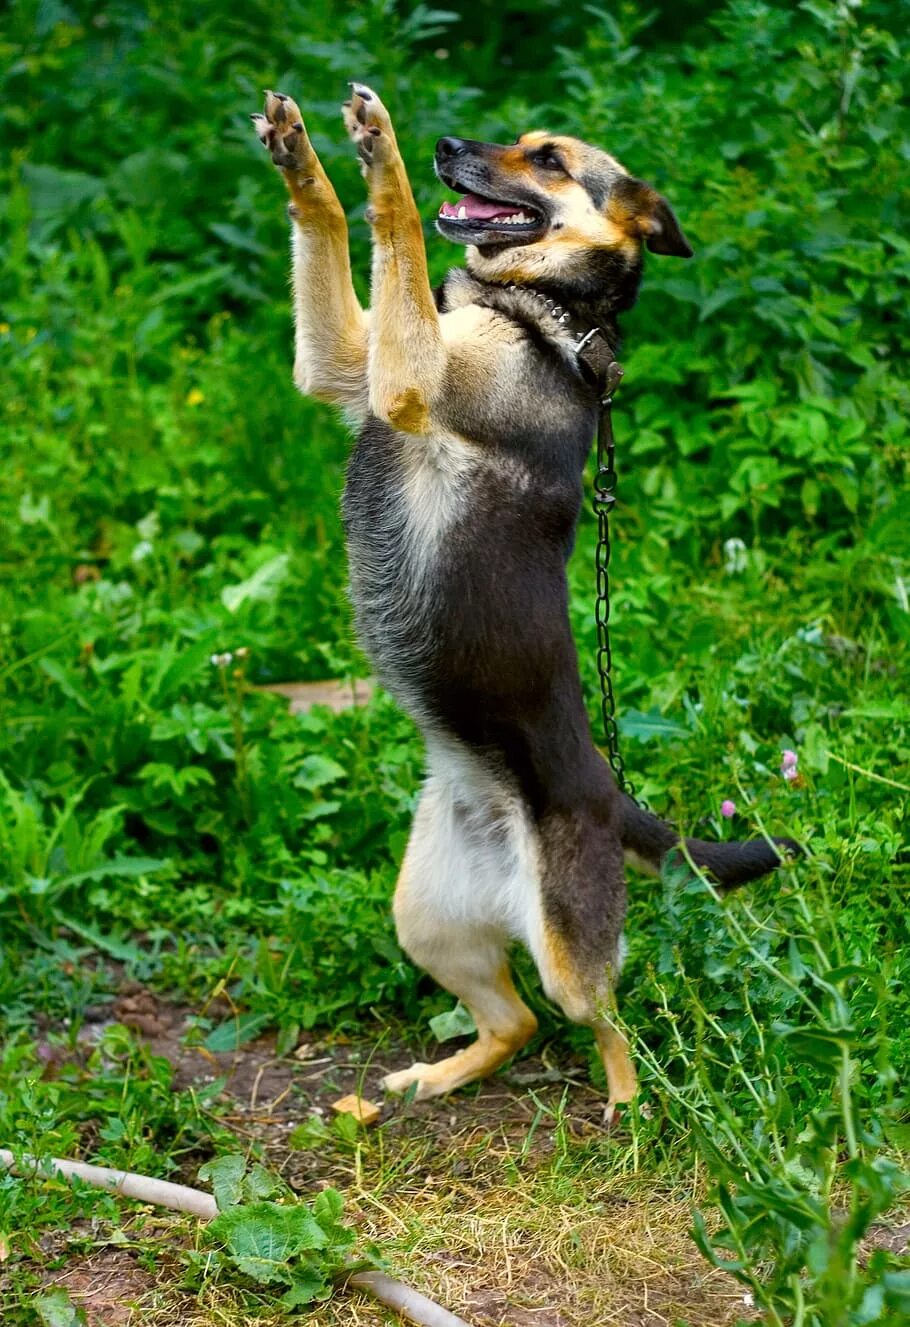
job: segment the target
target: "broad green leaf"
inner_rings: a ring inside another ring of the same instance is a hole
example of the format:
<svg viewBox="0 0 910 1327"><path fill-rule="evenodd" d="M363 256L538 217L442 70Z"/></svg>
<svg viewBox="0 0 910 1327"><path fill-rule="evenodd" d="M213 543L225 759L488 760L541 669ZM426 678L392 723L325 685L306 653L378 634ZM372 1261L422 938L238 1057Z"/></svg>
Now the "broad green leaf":
<svg viewBox="0 0 910 1327"><path fill-rule="evenodd" d="M281 1297L279 1303L285 1310L293 1310L330 1297L332 1290L331 1284L324 1278L320 1277L310 1268L294 1271L292 1287Z"/></svg>
<svg viewBox="0 0 910 1327"><path fill-rule="evenodd" d="M320 753L311 753L303 759L294 777L295 786L314 790L335 782L346 777L348 773L343 766L333 759Z"/></svg>
<svg viewBox="0 0 910 1327"><path fill-rule="evenodd" d="M776 1023L773 1027L774 1033L787 1043L791 1050L811 1063L829 1070L834 1069L841 1061L843 1052L853 1050L858 1043L857 1033L851 1029L839 1029L787 1027Z"/></svg>
<svg viewBox="0 0 910 1327"><path fill-rule="evenodd" d="M231 1154L216 1158L202 1166L198 1172L198 1177L202 1182L211 1184L213 1195L220 1212L241 1203L243 1191L242 1183L246 1167L246 1161L242 1155Z"/></svg>
<svg viewBox="0 0 910 1327"><path fill-rule="evenodd" d="M208 1228L210 1234L224 1244L233 1261L243 1273L262 1283L281 1281L288 1283L292 1280L289 1264L298 1254L325 1248L328 1241L325 1233L308 1209L302 1205L283 1206L273 1202L260 1202L229 1208L215 1219Z"/></svg>
<svg viewBox="0 0 910 1327"><path fill-rule="evenodd" d="M144 953L142 948L134 940L124 939L103 933L99 929L68 914L58 910L57 916L60 923L98 949L120 962L135 963L142 960Z"/></svg>
<svg viewBox="0 0 910 1327"><path fill-rule="evenodd" d="M459 1002L450 1010L429 1019L429 1027L438 1041L443 1042L461 1036L473 1034L477 1031L475 1021L467 1008Z"/></svg>
<svg viewBox="0 0 910 1327"><path fill-rule="evenodd" d="M41 226L51 228L63 223L82 206L100 197L106 191L103 181L97 177L79 171L67 170L51 165L26 162L22 167L22 177L30 192L32 208Z"/></svg>
<svg viewBox="0 0 910 1327"><path fill-rule="evenodd" d="M331 1138L331 1131L321 1118L314 1115L306 1118L291 1131L287 1140L290 1147L301 1150L314 1150L325 1146L326 1142Z"/></svg>
<svg viewBox="0 0 910 1327"><path fill-rule="evenodd" d="M689 728L679 722L665 718L656 708L644 713L634 709L627 709L620 714L618 720L620 732L623 737L634 739L646 744L651 741L669 741L691 736Z"/></svg>
<svg viewBox="0 0 910 1327"><path fill-rule="evenodd" d="M269 251L247 232L232 224L224 222L214 222L209 225L209 230L230 247L258 255L265 254Z"/></svg>
<svg viewBox="0 0 910 1327"><path fill-rule="evenodd" d="M243 1192L247 1201L257 1201L271 1196L285 1187L279 1179L262 1165L258 1162L252 1164L243 1180Z"/></svg>
<svg viewBox="0 0 910 1327"><path fill-rule="evenodd" d="M252 1040L273 1022L273 1017L269 1012L259 1012L246 1012L219 1025L210 1032L204 1042L206 1049L214 1053L230 1052L236 1050L247 1042Z"/></svg>
<svg viewBox="0 0 910 1327"><path fill-rule="evenodd" d="M335 1224L340 1223L343 1217L344 1200L340 1192L333 1188L328 1188L321 1191L314 1200L313 1207L313 1213L325 1228L326 1223Z"/></svg>
<svg viewBox="0 0 910 1327"><path fill-rule="evenodd" d="M344 1201L340 1192L333 1188L327 1188L319 1193L312 1204L313 1213L329 1239L329 1246L339 1254L349 1249L356 1240L356 1232L349 1226L344 1224Z"/></svg>
<svg viewBox="0 0 910 1327"><path fill-rule="evenodd" d="M133 858L118 857L85 871L66 877L64 882L68 885L111 878L130 878L153 873L161 870L170 865L168 860L137 857Z"/></svg>
<svg viewBox="0 0 910 1327"><path fill-rule="evenodd" d="M885 1287L885 1295L887 1304L892 1308L899 1311L903 1314L910 1314L910 1270L896 1270L884 1272L882 1279Z"/></svg>
<svg viewBox="0 0 910 1327"><path fill-rule="evenodd" d="M286 578L289 561L289 555L281 553L277 555L261 566L246 580L236 585L223 587L221 594L222 602L229 612L236 613L243 604L249 601L266 601L274 598L280 586Z"/></svg>
<svg viewBox="0 0 910 1327"><path fill-rule="evenodd" d="M38 1295L33 1301L34 1307L44 1327L84 1327L87 1321L85 1311L72 1303L66 1290L61 1287Z"/></svg>

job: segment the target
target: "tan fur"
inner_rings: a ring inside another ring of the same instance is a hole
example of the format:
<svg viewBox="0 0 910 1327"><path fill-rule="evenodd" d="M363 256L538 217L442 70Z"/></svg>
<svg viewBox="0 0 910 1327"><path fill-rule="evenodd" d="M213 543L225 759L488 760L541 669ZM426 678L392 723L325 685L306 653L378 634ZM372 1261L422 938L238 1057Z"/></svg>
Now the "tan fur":
<svg viewBox="0 0 910 1327"><path fill-rule="evenodd" d="M294 164L280 170L291 199L295 343L294 382L303 393L362 414L366 411L367 318L356 297L351 278L346 218L334 190L303 127L287 150ZM279 134L303 120L294 100L268 92L264 118L272 126L280 121Z"/></svg>
<svg viewBox="0 0 910 1327"><path fill-rule="evenodd" d="M345 122L354 141L368 154L362 167L371 197L367 215L373 228L372 317L369 349L368 386L371 411L403 432L424 435L432 428L432 405L441 388L445 364L445 352L429 280L422 226L388 113L374 92L354 85L350 106L345 108ZM410 317L401 318L406 306Z"/></svg>
<svg viewBox="0 0 910 1327"><path fill-rule="evenodd" d="M506 955L506 935L498 928L473 922L470 918L453 916L448 925L440 925L437 913L426 908L427 886L431 884L422 874L422 825L436 841L426 817L417 821L398 883L393 906L399 941L413 958L469 1009L477 1027L477 1040L465 1049L431 1066L420 1062L387 1077L383 1084L389 1091L403 1092L416 1083L418 1099L442 1095L492 1072L526 1044L537 1029L537 1020L515 991Z"/></svg>
<svg viewBox="0 0 910 1327"><path fill-rule="evenodd" d="M517 144L497 158L497 168L529 185L544 189L553 210L555 224L542 239L518 249L507 248L495 254L481 254L477 249L469 250L469 268L485 280L532 282L555 277L582 252L592 249L618 249L631 258L637 253L644 230L633 227L627 214L615 215L612 210L600 211L579 179L586 174L609 178L629 175L621 163L607 153L571 138L533 131L521 136ZM552 145L565 164L568 174L562 176L542 171L529 160L527 151L544 144Z"/></svg>
<svg viewBox="0 0 910 1327"><path fill-rule="evenodd" d="M608 1087L608 1112L616 1106L632 1101L637 1091L637 1078L634 1066L629 1055L627 1041L623 1036L605 1021L599 1021L593 1028L595 1038L604 1066Z"/></svg>
<svg viewBox="0 0 910 1327"><path fill-rule="evenodd" d="M608 1109L631 1100L636 1090L636 1077L625 1039L611 1025L610 1018L616 1007L614 988L616 974L605 972L600 984L592 984L581 974L561 937L543 924L540 951L535 953L545 993L561 1007L567 1018L592 1029L601 1055L608 1083L609 1101Z"/></svg>

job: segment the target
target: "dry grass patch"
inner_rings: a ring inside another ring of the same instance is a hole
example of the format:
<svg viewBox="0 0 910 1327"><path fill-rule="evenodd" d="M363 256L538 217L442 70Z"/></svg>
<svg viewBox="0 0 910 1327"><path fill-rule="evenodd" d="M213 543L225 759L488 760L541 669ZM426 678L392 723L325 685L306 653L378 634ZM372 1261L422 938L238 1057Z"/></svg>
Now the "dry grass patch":
<svg viewBox="0 0 910 1327"><path fill-rule="evenodd" d="M367 1186L349 1191L349 1213L363 1234L381 1246L393 1271L477 1327L665 1327L682 1321L693 1327L725 1327L748 1315L741 1286L703 1262L689 1239L690 1203L680 1193L660 1190L621 1175L597 1183L588 1170L570 1198L567 1177L537 1172L524 1183L441 1182L452 1156L438 1158L439 1170L422 1187L415 1184L379 1195ZM157 1287L143 1298L134 1318L116 1320L117 1327L141 1323L154 1327L265 1327L269 1316L252 1314L234 1286L209 1282L194 1301L172 1288ZM359 1294L342 1293L297 1320L322 1327L373 1327L396 1320Z"/></svg>

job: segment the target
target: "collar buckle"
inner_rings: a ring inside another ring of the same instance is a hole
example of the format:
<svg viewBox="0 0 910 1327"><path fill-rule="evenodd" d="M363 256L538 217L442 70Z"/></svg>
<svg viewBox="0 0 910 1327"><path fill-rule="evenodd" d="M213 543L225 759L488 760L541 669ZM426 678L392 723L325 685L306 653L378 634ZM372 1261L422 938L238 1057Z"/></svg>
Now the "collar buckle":
<svg viewBox="0 0 910 1327"><path fill-rule="evenodd" d="M604 367L600 356L595 356L595 361L587 366L597 375L601 406L607 406L611 402L614 394L623 376L624 370L618 362L612 359L612 350L608 339L603 329L599 326L594 326L577 341L575 349L580 360L585 364L584 353L596 337L600 337L607 354L610 358Z"/></svg>

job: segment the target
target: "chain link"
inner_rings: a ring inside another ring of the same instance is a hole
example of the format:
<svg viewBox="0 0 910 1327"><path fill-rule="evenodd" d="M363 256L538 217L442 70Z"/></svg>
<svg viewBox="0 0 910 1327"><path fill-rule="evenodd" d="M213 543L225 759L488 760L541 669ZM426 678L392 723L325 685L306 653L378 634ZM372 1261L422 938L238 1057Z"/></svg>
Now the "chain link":
<svg viewBox="0 0 910 1327"><path fill-rule="evenodd" d="M634 798L634 790L627 776L620 750L615 696L612 679L612 658L609 631L610 605L609 570L610 548L609 516L616 498L615 446L612 423L612 407L613 395L623 375L622 367L614 361L607 368L599 409L593 507L598 523L598 538L595 561L596 569L596 590L595 615L597 634L597 665L600 682L602 719L607 748L607 759L621 790Z"/></svg>

